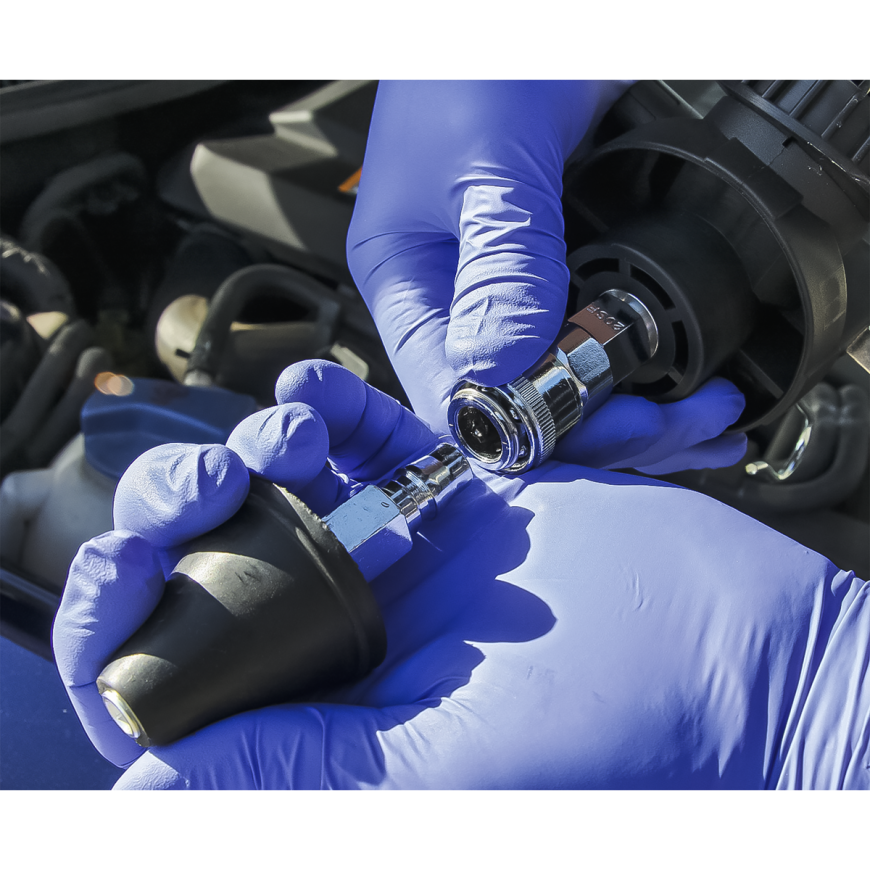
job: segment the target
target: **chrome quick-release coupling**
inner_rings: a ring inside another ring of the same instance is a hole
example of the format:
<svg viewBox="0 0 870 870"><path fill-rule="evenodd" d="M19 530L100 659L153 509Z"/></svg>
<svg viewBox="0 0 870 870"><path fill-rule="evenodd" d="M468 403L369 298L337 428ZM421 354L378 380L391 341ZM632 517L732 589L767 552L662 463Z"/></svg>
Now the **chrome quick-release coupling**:
<svg viewBox="0 0 870 870"><path fill-rule="evenodd" d="M555 342L539 362L520 377L501 387L485 387L463 379L454 387L448 408L448 425L461 451L479 465L491 471L512 474L522 473L546 460L561 437L604 402L614 386L650 359L658 349L658 331L650 310L635 296L619 290L609 290L567 320Z"/></svg>

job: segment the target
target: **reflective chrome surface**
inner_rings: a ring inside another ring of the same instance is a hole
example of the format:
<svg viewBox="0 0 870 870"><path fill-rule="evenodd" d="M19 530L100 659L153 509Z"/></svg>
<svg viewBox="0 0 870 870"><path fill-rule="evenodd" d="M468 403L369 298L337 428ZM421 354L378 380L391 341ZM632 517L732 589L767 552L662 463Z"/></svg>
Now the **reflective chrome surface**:
<svg viewBox="0 0 870 870"><path fill-rule="evenodd" d="M775 466L761 459L748 463L745 467L745 471L748 475L753 476L760 474L765 477L771 482L781 483L789 479L794 474L801 462L811 438L813 430L813 422L800 401L795 407L802 417L803 421L800 433L788 457Z"/></svg>
<svg viewBox="0 0 870 870"><path fill-rule="evenodd" d="M478 464L491 471L512 474L522 473L546 460L552 453L558 439L604 402L614 385L629 375L653 356L658 348L658 332L650 311L636 297L622 291L610 290L569 318L552 347L539 362L522 376L501 387L485 387L463 380L454 387L448 407L448 425L460 449Z"/></svg>
<svg viewBox="0 0 870 870"><path fill-rule="evenodd" d="M137 740L143 733L143 729L138 719L126 702L116 691L105 686L100 693L105 706L111 717L125 734Z"/></svg>
<svg viewBox="0 0 870 870"><path fill-rule="evenodd" d="M471 469L465 456L452 444L442 443L433 451L402 468L394 478L377 486L367 486L327 516L324 521L355 561L367 580L373 579L412 548L411 532L423 521L431 519L458 488L471 478Z"/></svg>

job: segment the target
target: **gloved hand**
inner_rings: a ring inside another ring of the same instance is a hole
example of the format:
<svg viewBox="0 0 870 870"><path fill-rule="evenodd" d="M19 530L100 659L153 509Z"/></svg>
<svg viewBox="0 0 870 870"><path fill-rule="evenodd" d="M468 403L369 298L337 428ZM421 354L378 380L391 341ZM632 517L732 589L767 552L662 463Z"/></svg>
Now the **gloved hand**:
<svg viewBox="0 0 870 870"><path fill-rule="evenodd" d="M322 513L341 497L347 482L323 465L324 456L353 478L375 480L433 445L432 435L411 414L332 363L291 366L277 385L279 405L242 422L227 447L160 447L133 464L119 485L115 509L117 530L87 543L73 562L53 638L59 670L88 733L104 756L127 768L118 788L660 788L869 787L868 754L870 587L801 546L708 497L657 482L550 462L518 479L479 474L419 536L411 553L371 583L388 629L388 657L371 675L317 703L283 704L228 718L173 744L144 753L108 719L93 681L116 647L147 617L160 595L173 546L230 516L248 489L248 467L297 491Z"/></svg>
<svg viewBox="0 0 870 870"><path fill-rule="evenodd" d="M389 354L416 413L441 433L446 433L446 403L453 385L462 377L490 387L510 382L537 361L552 343L564 319L569 284L561 203L562 174L565 161L629 84L625 82L567 81L386 81L379 85L347 248L351 272L374 317ZM728 382L716 378L686 401L662 407L639 397L612 398L559 445L558 459L601 468L635 467L652 473L732 465L746 452L745 435L721 434L743 411L743 396Z"/></svg>

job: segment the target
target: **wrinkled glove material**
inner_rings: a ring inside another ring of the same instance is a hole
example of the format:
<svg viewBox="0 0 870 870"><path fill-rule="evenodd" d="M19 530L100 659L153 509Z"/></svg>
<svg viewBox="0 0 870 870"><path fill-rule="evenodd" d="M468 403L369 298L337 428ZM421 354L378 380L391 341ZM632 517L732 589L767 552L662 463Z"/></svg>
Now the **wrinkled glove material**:
<svg viewBox="0 0 870 870"><path fill-rule="evenodd" d="M823 558L738 512L699 494L660 482L551 461L519 479L479 474L438 518L421 528L411 553L372 582L390 638L385 662L364 679L310 703L284 704L231 717L170 745L145 752L117 728L104 709L93 681L114 650L147 618L160 596L172 546L231 515L247 492L248 471L296 484L325 510L365 479L375 481L434 444L434 434L407 411L331 363L293 365L281 378L275 419L248 418L225 446L166 445L136 460L119 487L115 513L124 526L85 544L73 563L53 634L57 663L77 713L98 751L126 770L116 787L124 789L545 789L869 788L870 610L867 584Z"/></svg>
<svg viewBox="0 0 870 870"><path fill-rule="evenodd" d="M369 307L415 412L439 433L447 433L446 404L452 387L460 378L495 387L519 377L543 355L557 335L565 316L569 282L561 201L563 165L570 156L585 149L602 116L630 83L613 81L387 81L379 85L347 248L351 272ZM720 434L739 417L744 400L734 386L722 380L712 391L699 390L697 402L677 403L658 412L650 401L628 395L608 402L576 430L591 429L560 444L559 459L592 467L649 469L651 473L732 465L746 452L744 434Z"/></svg>

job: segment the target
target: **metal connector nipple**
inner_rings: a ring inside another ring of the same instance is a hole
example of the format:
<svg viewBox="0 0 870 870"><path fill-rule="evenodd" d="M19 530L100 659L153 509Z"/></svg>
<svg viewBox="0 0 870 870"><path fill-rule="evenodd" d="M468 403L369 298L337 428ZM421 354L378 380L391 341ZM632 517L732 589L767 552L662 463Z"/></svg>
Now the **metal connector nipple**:
<svg viewBox="0 0 870 870"><path fill-rule="evenodd" d="M371 580L409 551L412 545L411 534L422 521L432 519L457 490L472 477L468 460L456 446L445 442L430 453L406 465L392 479L377 486L367 486L327 516L324 521L358 565L367 580Z"/></svg>

